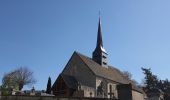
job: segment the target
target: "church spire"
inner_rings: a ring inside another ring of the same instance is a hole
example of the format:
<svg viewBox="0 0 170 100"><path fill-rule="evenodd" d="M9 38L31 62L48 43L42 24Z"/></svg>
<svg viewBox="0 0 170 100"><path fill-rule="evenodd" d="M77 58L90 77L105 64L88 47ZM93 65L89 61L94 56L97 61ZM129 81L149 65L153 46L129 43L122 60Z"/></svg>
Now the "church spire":
<svg viewBox="0 0 170 100"><path fill-rule="evenodd" d="M103 47L102 35L101 24L101 20L99 16L98 30L97 41L97 45L95 46Z"/></svg>
<svg viewBox="0 0 170 100"><path fill-rule="evenodd" d="M97 41L96 46L97 52L99 50L105 52L106 54L106 52L103 46L102 33L101 23L101 19L99 15L99 17L98 30L97 37Z"/></svg>
<svg viewBox="0 0 170 100"><path fill-rule="evenodd" d="M99 17L98 29L97 38L97 42L96 47L93 53L93 57L92 57L94 61L102 66L107 67L107 55L108 55L105 50L103 46L102 35L101 22L101 18Z"/></svg>

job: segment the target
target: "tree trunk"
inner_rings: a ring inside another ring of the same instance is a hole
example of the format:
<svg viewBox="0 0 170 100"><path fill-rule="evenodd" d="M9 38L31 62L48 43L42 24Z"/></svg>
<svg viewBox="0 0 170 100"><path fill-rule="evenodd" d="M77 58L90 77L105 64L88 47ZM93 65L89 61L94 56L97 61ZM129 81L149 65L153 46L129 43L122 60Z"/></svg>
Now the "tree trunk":
<svg viewBox="0 0 170 100"><path fill-rule="evenodd" d="M21 91L23 87L23 84L19 84L19 91Z"/></svg>

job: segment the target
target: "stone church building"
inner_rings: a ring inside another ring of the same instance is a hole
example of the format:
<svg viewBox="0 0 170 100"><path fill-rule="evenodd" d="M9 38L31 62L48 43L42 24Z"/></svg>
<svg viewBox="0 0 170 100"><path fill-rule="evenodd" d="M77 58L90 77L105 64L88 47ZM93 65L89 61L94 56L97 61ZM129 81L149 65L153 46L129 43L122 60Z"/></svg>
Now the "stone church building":
<svg viewBox="0 0 170 100"><path fill-rule="evenodd" d="M80 53L76 52L73 53L70 59L63 70L54 83L52 87L52 91L54 95L59 96L84 97L105 98L117 98L121 100L144 100L144 95L142 89L140 89L130 83L130 80L129 80L123 76L122 72L118 69L112 66L108 65L108 54L104 48L103 45L102 36L101 25L101 21L99 17L98 31L97 36L97 42L96 47L92 54L92 58L86 56Z"/></svg>

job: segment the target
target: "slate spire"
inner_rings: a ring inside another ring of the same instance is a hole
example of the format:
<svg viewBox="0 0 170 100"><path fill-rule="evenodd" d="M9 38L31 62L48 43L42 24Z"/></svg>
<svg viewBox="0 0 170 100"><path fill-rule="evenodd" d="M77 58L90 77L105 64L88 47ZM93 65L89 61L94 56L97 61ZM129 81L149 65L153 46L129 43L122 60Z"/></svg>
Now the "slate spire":
<svg viewBox="0 0 170 100"><path fill-rule="evenodd" d="M101 24L101 20L99 16L98 30L97 40L97 44L96 47L103 47L102 34Z"/></svg>
<svg viewBox="0 0 170 100"><path fill-rule="evenodd" d="M94 61L102 66L107 67L107 55L108 55L105 50L103 46L102 34L101 23L101 18L99 17L98 29L97 36L97 42L96 47L93 53L93 57L92 58Z"/></svg>

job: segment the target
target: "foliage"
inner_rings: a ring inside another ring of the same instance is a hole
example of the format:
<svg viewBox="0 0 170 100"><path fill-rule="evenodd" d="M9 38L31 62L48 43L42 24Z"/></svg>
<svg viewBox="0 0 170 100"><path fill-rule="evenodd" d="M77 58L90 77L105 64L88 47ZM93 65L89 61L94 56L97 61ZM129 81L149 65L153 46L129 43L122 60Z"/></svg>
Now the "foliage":
<svg viewBox="0 0 170 100"><path fill-rule="evenodd" d="M159 81L157 77L157 76L152 73L150 67L149 69L143 68L142 68L144 75L145 73L145 77L144 80L145 78L144 85L145 85L144 90L145 91L151 90L156 88L157 89L160 87L158 85Z"/></svg>
<svg viewBox="0 0 170 100"><path fill-rule="evenodd" d="M159 85L159 89L163 91L164 92L164 96L165 100L169 100L170 98L170 81L167 79L163 80L160 80Z"/></svg>
<svg viewBox="0 0 170 100"><path fill-rule="evenodd" d="M48 80L46 92L47 94L51 94L51 78L49 76Z"/></svg>
<svg viewBox="0 0 170 100"><path fill-rule="evenodd" d="M9 95L10 94L8 90L8 89L3 86L0 86L0 90L3 96L4 95Z"/></svg>
<svg viewBox="0 0 170 100"><path fill-rule="evenodd" d="M2 81L4 89L5 88L9 88L7 89L12 88L18 90L18 86L16 82L15 81L14 73L15 73L13 70L12 72L4 75Z"/></svg>
<svg viewBox="0 0 170 100"><path fill-rule="evenodd" d="M2 80L3 86L7 88L17 89L18 87L18 90L22 90L23 86L25 85L34 84L36 81L33 76L33 72L28 69L29 68L23 67L21 67L4 75L3 79Z"/></svg>
<svg viewBox="0 0 170 100"><path fill-rule="evenodd" d="M145 68L142 68L144 75L145 73L145 78L144 82L145 86L144 87L144 91L146 92L153 89L158 89L162 91L163 93L164 91L164 98L165 100L169 100L170 96L170 81L167 79L163 80L159 80L156 75L155 75L152 73L150 67L149 69Z"/></svg>

